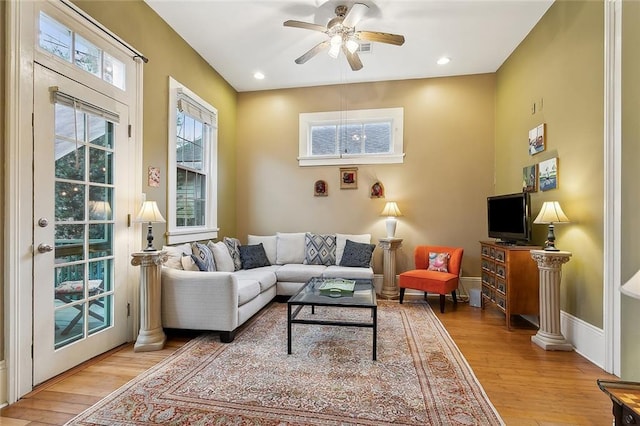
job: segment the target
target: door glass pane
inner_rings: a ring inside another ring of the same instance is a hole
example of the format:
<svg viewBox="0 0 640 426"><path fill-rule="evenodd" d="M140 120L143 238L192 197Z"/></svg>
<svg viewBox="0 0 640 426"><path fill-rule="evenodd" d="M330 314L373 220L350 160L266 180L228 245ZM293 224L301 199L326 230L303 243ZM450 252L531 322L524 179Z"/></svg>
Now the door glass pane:
<svg viewBox="0 0 640 426"><path fill-rule="evenodd" d="M107 53L108 52L103 52L103 59L104 63L103 68L103 80L121 89L125 90L125 84L124 80L125 74L125 67L123 63Z"/></svg>
<svg viewBox="0 0 640 426"><path fill-rule="evenodd" d="M89 152L90 163L89 170L90 180L91 182L104 183L108 184L112 183L112 153L98 148L90 147Z"/></svg>
<svg viewBox="0 0 640 426"><path fill-rule="evenodd" d="M85 192L85 186L77 183L62 182L57 181L55 185L55 215L56 221L79 221L84 220Z"/></svg>
<svg viewBox="0 0 640 426"><path fill-rule="evenodd" d="M56 153L55 164L55 301L55 346L59 348L113 325L112 309L113 299L114 218L113 211L115 194L113 170L115 124L88 113L73 114L73 109L57 106L56 111L56 132L61 131L54 139ZM85 45L87 52L91 51L91 45Z"/></svg>
<svg viewBox="0 0 640 426"><path fill-rule="evenodd" d="M72 32L68 28L54 20L45 14L41 12L39 22L39 46L43 49L71 63L71 52Z"/></svg>
<svg viewBox="0 0 640 426"><path fill-rule="evenodd" d="M102 67L101 49L100 49L76 33L75 42L75 62L78 67L96 76L101 77L101 65Z"/></svg>
<svg viewBox="0 0 640 426"><path fill-rule="evenodd" d="M70 225L62 224L56 226L55 233L55 257L56 263L67 262L72 262L84 259L84 225Z"/></svg>

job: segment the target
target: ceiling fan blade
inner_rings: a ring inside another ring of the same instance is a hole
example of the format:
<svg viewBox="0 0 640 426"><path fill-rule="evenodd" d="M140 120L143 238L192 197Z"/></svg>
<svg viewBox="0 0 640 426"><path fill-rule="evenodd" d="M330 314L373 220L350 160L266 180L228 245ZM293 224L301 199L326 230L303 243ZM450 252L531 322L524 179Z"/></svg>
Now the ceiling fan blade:
<svg viewBox="0 0 640 426"><path fill-rule="evenodd" d="M283 23L284 26L293 27L312 30L317 31L324 32L328 29L324 26L295 20L288 20Z"/></svg>
<svg viewBox="0 0 640 426"><path fill-rule="evenodd" d="M321 51L325 49L330 45L329 41L324 41L319 43L312 48L294 61L298 64L303 64L316 55Z"/></svg>
<svg viewBox="0 0 640 426"><path fill-rule="evenodd" d="M342 25L348 27L354 27L362 18L365 15L369 8L367 5L360 3L355 3L349 10L345 16L343 22L342 20Z"/></svg>
<svg viewBox="0 0 640 426"><path fill-rule="evenodd" d="M358 54L356 52L352 53L343 45L342 50L345 55L350 66L353 71L357 71L363 68L363 65L360 59Z"/></svg>
<svg viewBox="0 0 640 426"><path fill-rule="evenodd" d="M385 33L380 32L364 31L357 31L355 34L359 39L367 41L384 43L396 45L400 46L400 45L404 44L405 38L401 35Z"/></svg>

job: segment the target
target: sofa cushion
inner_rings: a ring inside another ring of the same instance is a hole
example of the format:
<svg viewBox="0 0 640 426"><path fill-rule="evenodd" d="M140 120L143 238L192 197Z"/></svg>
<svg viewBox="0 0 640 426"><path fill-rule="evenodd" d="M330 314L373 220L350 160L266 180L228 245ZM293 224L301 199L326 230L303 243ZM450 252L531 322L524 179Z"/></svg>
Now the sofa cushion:
<svg viewBox="0 0 640 426"><path fill-rule="evenodd" d="M237 238L224 237L223 241L224 241L233 260L234 266L234 270L238 270L242 268L239 250L240 242Z"/></svg>
<svg viewBox="0 0 640 426"><path fill-rule="evenodd" d="M270 263L265 252L264 248L262 243L254 245L243 245L239 247L239 249L242 265L242 269L252 269L265 266L270 266Z"/></svg>
<svg viewBox="0 0 640 426"><path fill-rule="evenodd" d="M192 248L193 258L200 271L205 271L212 272L216 271L216 268L213 255L210 249L207 245L197 242L192 243Z"/></svg>
<svg viewBox="0 0 640 426"><path fill-rule="evenodd" d="M323 265L314 265L292 264L287 264L282 266L276 271L277 281L306 282L311 278L321 276L323 272L327 267Z"/></svg>
<svg viewBox="0 0 640 426"><path fill-rule="evenodd" d="M275 272L281 267L279 266L274 265L270 266L263 267L245 270L245 269L237 271L233 274L237 279L242 280L251 279L259 282L261 291L262 292L272 287L276 284L277 280Z"/></svg>
<svg viewBox="0 0 640 426"><path fill-rule="evenodd" d="M304 264L319 265L326 265L326 266L335 264L336 240L335 235L325 235L310 233L305 233L305 253Z"/></svg>
<svg viewBox="0 0 640 426"><path fill-rule="evenodd" d="M235 268L233 260L227 246L224 242L208 242L208 246L212 252L216 266L217 270L223 272L234 272Z"/></svg>
<svg viewBox="0 0 640 426"><path fill-rule="evenodd" d="M375 248L375 244L359 243L347 240L345 246L343 254L339 266L356 267L367 267L371 266L371 262L373 251Z"/></svg>
<svg viewBox="0 0 640 426"><path fill-rule="evenodd" d="M271 265L275 265L277 257L276 256L277 243L277 239L276 235L266 236L248 235L248 244L251 245L262 243L268 259Z"/></svg>
<svg viewBox="0 0 640 426"><path fill-rule="evenodd" d="M303 264L305 253L305 233L278 233L276 235L277 239L276 264Z"/></svg>
<svg viewBox="0 0 640 426"><path fill-rule="evenodd" d="M347 267L341 266L333 265L326 268L323 272L321 277L328 278L334 278L357 279L374 279L374 274L373 269L370 267L365 268L361 267Z"/></svg>
<svg viewBox="0 0 640 426"><path fill-rule="evenodd" d="M251 279L238 279L238 307L250 301L260 294L260 285L258 281Z"/></svg>
<svg viewBox="0 0 640 426"><path fill-rule="evenodd" d="M191 255L183 255L181 259L181 263L184 270L187 271L200 271L200 269L196 263L195 259L193 254Z"/></svg>
<svg viewBox="0 0 640 426"><path fill-rule="evenodd" d="M174 246L163 246L162 251L167 251L168 258L164 265L171 268L176 269L183 270L182 262L181 262L183 254L190 255L192 254L191 244L185 243L180 245Z"/></svg>
<svg viewBox="0 0 640 426"><path fill-rule="evenodd" d="M347 239L354 242L363 243L370 243L371 239L371 234L336 234L336 265L340 265Z"/></svg>

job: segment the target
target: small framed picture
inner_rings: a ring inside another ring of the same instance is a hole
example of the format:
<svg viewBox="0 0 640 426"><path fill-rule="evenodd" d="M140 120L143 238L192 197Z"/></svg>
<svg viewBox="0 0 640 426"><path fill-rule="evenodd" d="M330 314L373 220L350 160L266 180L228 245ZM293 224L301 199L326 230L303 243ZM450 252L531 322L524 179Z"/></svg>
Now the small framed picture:
<svg viewBox="0 0 640 426"><path fill-rule="evenodd" d="M370 198L384 198L384 187L382 183L378 181L377 181L371 186L370 193Z"/></svg>
<svg viewBox="0 0 640 426"><path fill-rule="evenodd" d="M537 192L538 177L537 172L537 165L533 165L529 166L525 166L523 169L523 181L522 186L523 192Z"/></svg>
<svg viewBox="0 0 640 426"><path fill-rule="evenodd" d="M556 189L558 184L558 161L557 157L551 159L540 162L538 167L539 167L538 173L539 175L539 187L541 191L545 191L549 190Z"/></svg>
<svg viewBox="0 0 640 426"><path fill-rule="evenodd" d="M319 196L317 197L323 196L327 196L328 194L328 187L326 181L322 180L317 180L314 184L314 196Z"/></svg>
<svg viewBox="0 0 640 426"><path fill-rule="evenodd" d="M340 168L340 189L357 189L357 167L351 167L349 168Z"/></svg>
<svg viewBox="0 0 640 426"><path fill-rule="evenodd" d="M148 168L148 186L153 187L159 187L160 185L160 169L156 167L150 166Z"/></svg>
<svg viewBox="0 0 640 426"><path fill-rule="evenodd" d="M545 124L543 123L529 131L528 143L529 147L529 155L534 155L545 150Z"/></svg>

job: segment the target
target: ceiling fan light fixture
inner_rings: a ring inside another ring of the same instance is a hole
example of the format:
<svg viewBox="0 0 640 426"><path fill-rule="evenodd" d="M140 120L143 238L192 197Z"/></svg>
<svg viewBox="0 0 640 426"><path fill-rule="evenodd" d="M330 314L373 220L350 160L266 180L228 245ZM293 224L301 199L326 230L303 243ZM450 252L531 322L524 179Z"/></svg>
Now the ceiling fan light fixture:
<svg viewBox="0 0 640 426"><path fill-rule="evenodd" d="M351 38L346 41L345 45L348 51L353 54L354 53L358 50L359 46L359 43L353 39Z"/></svg>
<svg viewBox="0 0 640 426"><path fill-rule="evenodd" d="M335 59L338 57L340 50L341 46L341 42L340 44L336 44L332 43L328 53L329 56Z"/></svg>

